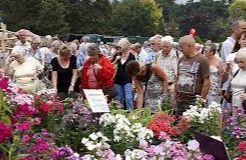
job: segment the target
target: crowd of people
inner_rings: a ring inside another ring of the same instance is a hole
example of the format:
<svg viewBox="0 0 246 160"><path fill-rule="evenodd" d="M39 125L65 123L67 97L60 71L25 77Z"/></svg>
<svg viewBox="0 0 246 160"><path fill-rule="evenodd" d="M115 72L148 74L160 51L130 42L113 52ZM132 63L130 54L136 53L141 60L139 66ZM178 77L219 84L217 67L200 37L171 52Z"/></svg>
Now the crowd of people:
<svg viewBox="0 0 246 160"><path fill-rule="evenodd" d="M113 100L119 102L124 108L130 112L136 108L150 107L153 112L157 111L164 100L170 98L176 114L180 115L199 100L204 106L208 106L213 102L221 103L224 107L231 107L232 109L236 107L245 107L243 102L246 100L246 20L237 20L232 25L232 34L223 43L220 50L210 39L203 44L198 44L192 35L186 35L178 39L178 47L174 47L174 39L170 36L155 35L142 44L138 43L131 44L127 38L122 38L116 43L107 43L107 44L91 42L89 37L84 37L80 40L75 40L71 42L63 42L56 37L51 37L27 36L24 30L18 33L18 40L13 44L14 48L7 53L5 65L1 70L12 77L14 83L27 92L34 93L46 88L53 88L61 98L65 98L69 96L83 94L83 89L102 89L109 102Z"/></svg>

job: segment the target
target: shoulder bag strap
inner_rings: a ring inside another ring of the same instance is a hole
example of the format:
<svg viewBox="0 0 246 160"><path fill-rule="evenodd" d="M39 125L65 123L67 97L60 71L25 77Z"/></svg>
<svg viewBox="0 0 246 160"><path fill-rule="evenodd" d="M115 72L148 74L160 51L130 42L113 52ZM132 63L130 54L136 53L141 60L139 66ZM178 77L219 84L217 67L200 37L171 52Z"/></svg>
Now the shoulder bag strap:
<svg viewBox="0 0 246 160"><path fill-rule="evenodd" d="M227 90L228 91L232 90L231 89L231 83L233 79L234 78L235 78L237 74L238 74L240 69L238 69L234 74L230 80L229 83Z"/></svg>

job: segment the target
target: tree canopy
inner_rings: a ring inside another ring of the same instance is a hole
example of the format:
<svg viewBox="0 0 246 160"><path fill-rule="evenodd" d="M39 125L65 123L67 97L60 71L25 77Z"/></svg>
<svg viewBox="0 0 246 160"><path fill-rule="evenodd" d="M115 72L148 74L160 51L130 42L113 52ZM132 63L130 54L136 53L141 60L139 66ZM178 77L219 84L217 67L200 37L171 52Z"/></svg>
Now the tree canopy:
<svg viewBox="0 0 246 160"><path fill-rule="evenodd" d="M59 34L71 33L88 34L93 33L126 36L151 36L155 34L169 34L177 38L188 33L191 28L196 28L197 34L203 41L210 39L217 42L222 41L228 36L229 27L232 20L241 19L246 19L246 0L236 0L232 1L224 0L219 1L209 0L201 0L197 2L190 0L184 5L176 4L174 0L111 0L109 3L109 0L20 0L1 0L0 7L0 15L8 26L9 30L17 31L23 27L41 35L52 34L52 35Z"/></svg>

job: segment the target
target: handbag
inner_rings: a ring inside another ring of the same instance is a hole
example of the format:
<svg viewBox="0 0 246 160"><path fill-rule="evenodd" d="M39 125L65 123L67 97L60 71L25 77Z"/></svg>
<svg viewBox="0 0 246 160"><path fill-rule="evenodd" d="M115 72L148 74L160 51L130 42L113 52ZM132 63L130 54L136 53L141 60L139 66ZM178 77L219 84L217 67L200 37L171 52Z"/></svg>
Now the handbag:
<svg viewBox="0 0 246 160"><path fill-rule="evenodd" d="M229 84L227 89L223 95L223 97L226 101L227 103L231 103L232 101L232 95L231 86L231 82L236 75L238 74L239 70L240 69L238 69L233 76L229 81Z"/></svg>

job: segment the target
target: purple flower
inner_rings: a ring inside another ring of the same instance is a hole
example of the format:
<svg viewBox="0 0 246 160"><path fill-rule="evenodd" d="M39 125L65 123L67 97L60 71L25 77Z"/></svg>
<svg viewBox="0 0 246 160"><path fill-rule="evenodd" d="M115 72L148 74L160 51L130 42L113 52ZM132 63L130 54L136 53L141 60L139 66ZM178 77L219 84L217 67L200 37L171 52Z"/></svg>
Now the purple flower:
<svg viewBox="0 0 246 160"><path fill-rule="evenodd" d="M41 133L43 136L48 136L49 134L49 132L47 130L43 129L42 128Z"/></svg>
<svg viewBox="0 0 246 160"><path fill-rule="evenodd" d="M214 160L214 157L212 155L208 154L204 154L204 156L203 154L200 160Z"/></svg>
<svg viewBox="0 0 246 160"><path fill-rule="evenodd" d="M169 135L170 134L166 134L168 133L162 131L161 133L160 131L160 136L158 138L161 140L165 140L163 141L167 140L170 140L171 139Z"/></svg>
<svg viewBox="0 0 246 160"><path fill-rule="evenodd" d="M57 147L53 153L52 153L51 157L54 159L58 159L65 158L69 157L73 155L73 150L69 147Z"/></svg>

